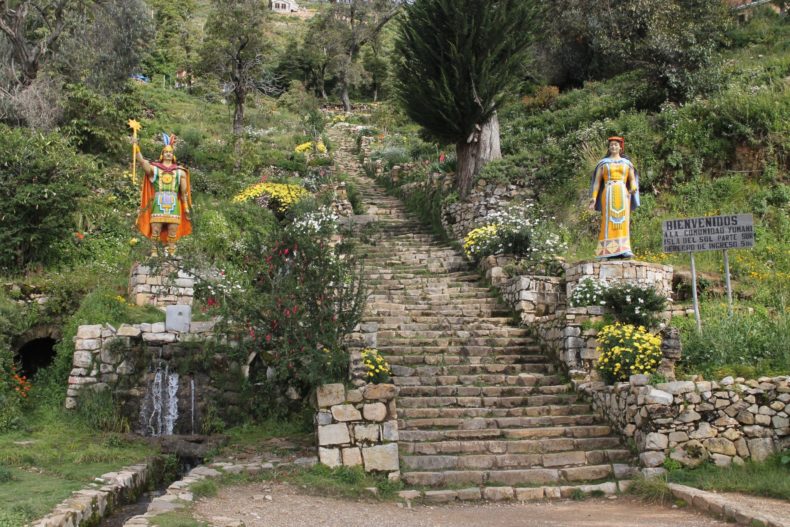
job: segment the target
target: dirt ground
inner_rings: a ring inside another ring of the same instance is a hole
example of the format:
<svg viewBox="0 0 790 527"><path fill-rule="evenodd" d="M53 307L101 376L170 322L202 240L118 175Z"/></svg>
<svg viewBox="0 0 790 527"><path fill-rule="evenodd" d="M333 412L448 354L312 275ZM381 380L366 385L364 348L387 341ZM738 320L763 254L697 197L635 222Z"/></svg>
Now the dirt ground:
<svg viewBox="0 0 790 527"><path fill-rule="evenodd" d="M711 519L692 510L651 505L626 497L591 499L580 501L559 501L518 504L464 504L429 506L415 505L411 510L400 504L345 500L307 495L299 488L284 484L253 484L243 486L222 488L216 497L199 501L195 507L196 517L219 527L227 525L227 519L242 520L246 527L438 527L465 526L508 527L718 527L730 524Z"/></svg>

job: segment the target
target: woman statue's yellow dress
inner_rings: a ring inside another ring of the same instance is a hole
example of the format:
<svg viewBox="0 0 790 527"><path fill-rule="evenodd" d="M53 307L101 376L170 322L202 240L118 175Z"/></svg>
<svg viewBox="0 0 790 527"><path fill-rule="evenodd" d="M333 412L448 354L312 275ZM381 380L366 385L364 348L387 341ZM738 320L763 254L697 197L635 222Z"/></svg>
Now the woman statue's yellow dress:
<svg viewBox="0 0 790 527"><path fill-rule="evenodd" d="M633 256L630 243L630 219L631 211L639 206L638 185L638 176L633 165L627 158L617 156L617 158L607 157L599 162L593 174L591 198L595 201L595 210L601 211L600 228L596 253L596 258L629 257Z"/></svg>

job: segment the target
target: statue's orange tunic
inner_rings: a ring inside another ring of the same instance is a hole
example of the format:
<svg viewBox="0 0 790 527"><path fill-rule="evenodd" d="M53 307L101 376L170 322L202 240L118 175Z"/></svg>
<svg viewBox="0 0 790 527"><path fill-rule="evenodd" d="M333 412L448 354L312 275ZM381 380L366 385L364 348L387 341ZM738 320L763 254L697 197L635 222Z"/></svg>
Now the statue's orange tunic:
<svg viewBox="0 0 790 527"><path fill-rule="evenodd" d="M174 163L168 166L160 162L150 162L155 172L154 181L147 176L143 177L141 192L141 204L136 224L141 233L148 238L152 238L152 213L155 206L154 202L158 193L153 184L159 180L160 174L175 176L180 170L186 179L186 192L178 192L178 186L175 190L178 194L179 205L178 209L179 213L177 219L167 223L178 223L178 229L176 235L176 240L191 233L193 228L191 222L186 213L192 209L191 188L190 177L188 169ZM164 228L159 237L163 243L168 242L168 232Z"/></svg>

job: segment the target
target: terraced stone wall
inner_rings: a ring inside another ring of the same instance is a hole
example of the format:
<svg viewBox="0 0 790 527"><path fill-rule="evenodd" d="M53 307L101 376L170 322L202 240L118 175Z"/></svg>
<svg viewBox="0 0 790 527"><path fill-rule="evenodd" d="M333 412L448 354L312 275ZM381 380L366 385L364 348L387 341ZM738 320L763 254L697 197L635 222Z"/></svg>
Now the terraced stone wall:
<svg viewBox="0 0 790 527"><path fill-rule="evenodd" d="M153 269L149 266L138 263L132 267L129 285L129 297L131 302L139 306L144 306L148 305L160 307L171 305L192 305L193 301L195 282L195 277L188 272L173 265L166 264L162 269Z"/></svg>
<svg viewBox="0 0 790 527"><path fill-rule="evenodd" d="M720 466L743 463L747 459L759 461L780 450L790 446L790 377L764 377L754 380L728 377L718 382L702 381L678 381L650 386L646 375L633 375L628 382L606 387L603 383L580 383L576 388L591 399L594 408L609 421L611 425L625 437L632 438L640 454L640 461L646 467L661 467L668 458L684 466L693 467L709 460Z"/></svg>
<svg viewBox="0 0 790 527"><path fill-rule="evenodd" d="M319 461L329 467L348 466L363 466L366 472L386 472L392 480L399 477L398 427L396 401L399 388L391 384L368 384L358 388L348 389L342 384L328 384L317 389L316 399L318 410L315 420L318 440Z"/></svg>

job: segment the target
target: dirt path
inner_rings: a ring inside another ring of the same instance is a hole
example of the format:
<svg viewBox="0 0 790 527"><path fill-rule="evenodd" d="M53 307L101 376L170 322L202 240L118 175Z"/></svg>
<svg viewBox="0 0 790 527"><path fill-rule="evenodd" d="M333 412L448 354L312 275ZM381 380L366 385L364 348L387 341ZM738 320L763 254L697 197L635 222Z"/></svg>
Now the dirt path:
<svg viewBox="0 0 790 527"><path fill-rule="evenodd" d="M493 527L639 527L722 527L730 524L711 519L693 511L650 505L628 498L544 502L521 504L461 504L446 506L415 506L411 509L392 503L363 502L311 496L290 485L253 484L244 486L223 488L215 498L199 501L195 507L196 517L218 527L228 524L219 518L242 520L247 527L426 527L480 526Z"/></svg>

